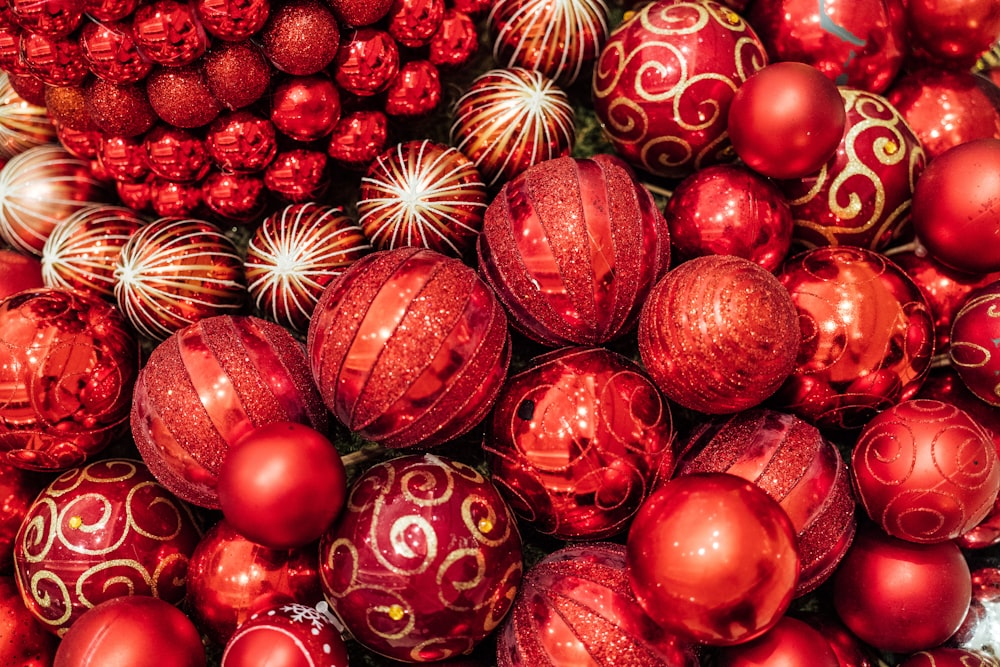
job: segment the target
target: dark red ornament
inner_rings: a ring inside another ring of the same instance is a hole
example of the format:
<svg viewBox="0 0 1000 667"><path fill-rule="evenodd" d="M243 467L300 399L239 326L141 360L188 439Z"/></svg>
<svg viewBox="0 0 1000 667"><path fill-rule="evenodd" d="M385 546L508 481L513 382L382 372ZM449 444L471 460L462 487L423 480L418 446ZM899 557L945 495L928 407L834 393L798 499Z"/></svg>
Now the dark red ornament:
<svg viewBox="0 0 1000 667"><path fill-rule="evenodd" d="M327 157L322 151L296 148L279 152L265 170L264 179L265 186L280 199L292 203L302 203L319 199L329 186L329 179L326 172Z"/></svg>
<svg viewBox="0 0 1000 667"><path fill-rule="evenodd" d="M382 153L386 145L388 136L388 119L382 111L366 111L362 110L344 114L332 132L327 150L328 155L340 164L352 169L364 170Z"/></svg>
<svg viewBox="0 0 1000 667"><path fill-rule="evenodd" d="M150 60L156 63L169 66L182 66L192 64L206 52L210 40L196 14L193 6L179 0L154 0L148 4L141 4L136 10L132 18L132 32L136 43L142 53Z"/></svg>
<svg viewBox="0 0 1000 667"><path fill-rule="evenodd" d="M447 8L440 25L431 39L429 46L429 59L431 63L439 67L448 68L457 68L469 62L478 50L479 38L475 22L469 15L455 9Z"/></svg>
<svg viewBox="0 0 1000 667"><path fill-rule="evenodd" d="M332 66L335 80L338 86L345 91L360 96L371 96L387 89L399 72L400 60L399 49L395 40L385 31L373 28L363 28L349 32L341 43L335 60Z"/></svg>
<svg viewBox="0 0 1000 667"><path fill-rule="evenodd" d="M428 60L412 60L404 64L386 92L385 111L388 115L408 117L425 115L438 107L441 99L441 88L440 75L437 67Z"/></svg>
<svg viewBox="0 0 1000 667"><path fill-rule="evenodd" d="M276 85L271 95L270 118L276 128L285 135L293 139L304 142L320 139L331 133L339 120L341 111L340 98L337 88L328 77L321 75L288 77Z"/></svg>
<svg viewBox="0 0 1000 667"><path fill-rule="evenodd" d="M204 28L211 36L225 41L238 42L248 39L262 29L269 15L271 5L270 0L194 0L194 8Z"/></svg>
<svg viewBox="0 0 1000 667"><path fill-rule="evenodd" d="M145 135L143 143L146 154L146 162L152 172L160 177L170 181L187 182L200 180L209 170L209 158L203 140L192 132L165 124L159 124Z"/></svg>
<svg viewBox="0 0 1000 667"><path fill-rule="evenodd" d="M1000 38L1000 7L989 0L908 0L904 3L905 23L915 59L943 65L951 69L966 70Z"/></svg>
<svg viewBox="0 0 1000 667"><path fill-rule="evenodd" d="M791 617L785 616L765 634L749 642L725 648L720 651L715 664L719 667L762 667L780 665L784 667L841 667L838 657L820 632L804 622Z"/></svg>
<svg viewBox="0 0 1000 667"><path fill-rule="evenodd" d="M40 259L32 255L23 254L7 248L0 248L0 300L4 299L23 290L40 288L44 287Z"/></svg>
<svg viewBox="0 0 1000 667"><path fill-rule="evenodd" d="M147 158L144 137L133 137L111 136L101 133L98 154L105 169L116 181L125 182L134 182L143 180L149 172L149 164Z"/></svg>
<svg viewBox="0 0 1000 667"><path fill-rule="evenodd" d="M146 88L149 102L159 117L168 124L181 128L197 128L208 124L218 116L223 107L222 103L214 96L201 68L197 64L183 67L158 66L149 75L146 82Z"/></svg>
<svg viewBox="0 0 1000 667"><path fill-rule="evenodd" d="M83 86L83 92L86 109L93 123L107 135L133 137L142 134L152 127L159 118L150 104L144 87L134 84L118 85L99 78L95 78Z"/></svg>
<svg viewBox="0 0 1000 667"><path fill-rule="evenodd" d="M1000 368L1000 355L994 356L997 346L996 341L1000 336L1000 323L997 318L997 305L1000 301L1000 281L995 281L973 292L968 296L955 316L951 332L951 344L948 351L952 367L969 390L981 400L993 406L1000 406L1000 394L997 373Z"/></svg>
<svg viewBox="0 0 1000 667"><path fill-rule="evenodd" d="M53 635L45 630L24 604L13 576L0 576L0 636L5 639L0 645L0 664L21 667L52 667L58 641Z"/></svg>
<svg viewBox="0 0 1000 667"><path fill-rule="evenodd" d="M81 23L85 9L85 4L83 0L10 0L5 4L11 19L26 31L54 37L65 37L74 31Z"/></svg>
<svg viewBox="0 0 1000 667"><path fill-rule="evenodd" d="M99 21L117 21L126 18L131 15L139 4L139 0L85 0L84 4L86 12Z"/></svg>
<svg viewBox="0 0 1000 667"><path fill-rule="evenodd" d="M214 214L222 219L239 223L248 223L260 217L267 205L266 190L262 176L257 174L215 172L211 172L201 184L203 204Z"/></svg>
<svg viewBox="0 0 1000 667"><path fill-rule="evenodd" d="M275 157L277 150L277 139L276 130L272 122L248 111L242 110L224 114L214 121L208 130L205 141L206 148L215 165L224 171L243 172L256 172L263 171Z"/></svg>
<svg viewBox="0 0 1000 667"><path fill-rule="evenodd" d="M337 53L340 37L339 27L336 18L326 3L319 0L289 0L273 7L268 20L257 38L265 55L277 69L289 74L303 76L319 73L333 61Z"/></svg>
<svg viewBox="0 0 1000 667"><path fill-rule="evenodd" d="M388 30L392 37L403 46L411 48L418 48L428 44L440 25L445 11L445 0L393 0L387 15Z"/></svg>
<svg viewBox="0 0 1000 667"><path fill-rule="evenodd" d="M259 667L262 661L274 667L293 667L299 665L323 665L327 667L348 667L348 654L341 632L325 602L321 602L314 607L296 603L286 603L256 612L240 625L237 631L227 643L221 661L221 667Z"/></svg>
<svg viewBox="0 0 1000 667"><path fill-rule="evenodd" d="M89 73L77 39L70 37L53 37L36 33L24 32L20 39L20 47L23 60L29 72L46 84L52 86L76 86L81 84Z"/></svg>
<svg viewBox="0 0 1000 667"><path fill-rule="evenodd" d="M139 50L133 38L130 28L124 23L88 21L79 36L82 54L91 72L100 77L117 84L135 83L145 78L154 66Z"/></svg>
<svg viewBox="0 0 1000 667"><path fill-rule="evenodd" d="M250 40L234 43L216 42L202 60L201 65L208 87L214 97L224 106L230 109L238 109L251 105L262 97L269 87L272 72L269 62L260 48Z"/></svg>

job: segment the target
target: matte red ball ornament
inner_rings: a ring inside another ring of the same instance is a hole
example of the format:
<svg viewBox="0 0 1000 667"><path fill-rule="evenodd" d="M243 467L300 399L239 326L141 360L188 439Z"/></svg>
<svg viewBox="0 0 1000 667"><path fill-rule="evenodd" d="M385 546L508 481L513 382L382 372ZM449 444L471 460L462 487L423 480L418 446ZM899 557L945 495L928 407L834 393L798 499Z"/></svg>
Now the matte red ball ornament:
<svg viewBox="0 0 1000 667"><path fill-rule="evenodd" d="M362 28L347 34L340 45L336 59L331 66L337 85L346 92L361 96L371 96L386 90L398 74L400 65L400 55L397 43L387 31L373 28Z"/></svg>
<svg viewBox="0 0 1000 667"><path fill-rule="evenodd" d="M755 639L736 646L726 647L719 652L716 663L719 667L776 667L780 665L784 667L841 667L838 657L820 632L804 622L785 615L770 631Z"/></svg>
<svg viewBox="0 0 1000 667"><path fill-rule="evenodd" d="M997 316L996 308L1000 300L1000 281L995 281L969 294L955 315L951 331L951 343L948 352L952 367L969 390L981 400L993 406L1000 406L1000 385L996 372L1000 367L1000 355L994 354L997 347L995 341L1000 335L1000 321Z"/></svg>
<svg viewBox="0 0 1000 667"><path fill-rule="evenodd" d="M326 603L322 602L314 607L296 603L287 603L254 613L240 627L227 643L221 661L221 667L259 667L263 662L271 667L298 667L302 665L323 665L327 667L348 667L348 655L346 645Z"/></svg>
<svg viewBox="0 0 1000 667"><path fill-rule="evenodd" d="M189 560L201 535L188 508L159 484L141 462L125 459L107 459L68 471L50 483L31 505L16 539L14 556L15 572L25 605L48 630L61 636L92 607L108 599L131 595L154 596L174 605L186 597L185 579Z"/></svg>
<svg viewBox="0 0 1000 667"><path fill-rule="evenodd" d="M456 461L428 454L399 457L369 468L352 484L343 516L320 541L320 573L325 597L354 638L373 652L407 662L429 662L469 653L498 626L509 610L522 577L521 542L514 519L494 486L474 469Z"/></svg>
<svg viewBox="0 0 1000 667"><path fill-rule="evenodd" d="M263 28L269 15L271 6L270 0L196 0L193 4L198 17L205 30L213 37L224 41L237 42L248 39Z"/></svg>
<svg viewBox="0 0 1000 667"><path fill-rule="evenodd" d="M316 74L332 63L337 53L340 39L340 32L337 20L327 4L318 0L290 0L272 8L268 19L257 38L264 53L276 69L289 74L302 76Z"/></svg>
<svg viewBox="0 0 1000 667"><path fill-rule="evenodd" d="M731 645L755 639L776 624L791 602L799 573L795 531L782 507L758 487L734 475L712 473L680 477L666 483L649 497L634 519L627 539L627 563L630 586L647 614L667 631L689 641L715 645Z"/></svg>
<svg viewBox="0 0 1000 667"><path fill-rule="evenodd" d="M57 639L41 625L24 604L13 576L0 576L0 636L5 639L0 645L0 664L22 667L51 667L58 643Z"/></svg>
<svg viewBox="0 0 1000 667"><path fill-rule="evenodd" d="M40 288L44 286L40 259L32 255L23 254L6 248L0 248L0 300L4 299L23 290Z"/></svg>
<svg viewBox="0 0 1000 667"><path fill-rule="evenodd" d="M81 52L90 71L99 77L118 84L135 83L145 78L153 68L153 64L138 48L129 25L122 23L88 21L81 32L80 37Z"/></svg>
<svg viewBox="0 0 1000 667"><path fill-rule="evenodd" d="M270 119L278 130L288 137L303 142L319 139L331 133L339 120L341 108L340 97L335 84L327 76L313 75L298 77L289 77L278 83L271 94Z"/></svg>
<svg viewBox="0 0 1000 667"><path fill-rule="evenodd" d="M940 64L951 69L964 70L973 66L978 58L1000 39L1000 7L988 0L963 0L959 1L919 0L912 2L905 2L905 24L908 29L914 59Z"/></svg>
<svg viewBox="0 0 1000 667"><path fill-rule="evenodd" d="M437 108L441 100L442 90L439 69L428 60L411 60L402 65L398 74L393 80L386 92L384 108L387 115L401 117L413 117L425 115Z"/></svg>
<svg viewBox="0 0 1000 667"><path fill-rule="evenodd" d="M383 112L375 110L369 111L362 110L344 114L331 134L327 150L328 155L341 165L353 170L365 170L384 151L388 138L388 119Z"/></svg>
<svg viewBox="0 0 1000 667"><path fill-rule="evenodd" d="M205 53L209 45L210 40L192 5L176 0L154 0L153 2L139 6L132 17L132 34L139 49L147 58L159 64L171 66L182 66L192 64Z"/></svg>

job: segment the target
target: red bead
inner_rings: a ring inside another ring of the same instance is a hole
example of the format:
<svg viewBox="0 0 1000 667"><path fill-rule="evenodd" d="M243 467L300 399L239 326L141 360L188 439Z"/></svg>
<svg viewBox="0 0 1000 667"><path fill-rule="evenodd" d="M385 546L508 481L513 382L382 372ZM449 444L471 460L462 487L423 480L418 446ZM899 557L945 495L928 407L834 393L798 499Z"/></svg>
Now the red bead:
<svg viewBox="0 0 1000 667"><path fill-rule="evenodd" d="M12 576L2 575L0 579L0 635L8 640L0 643L0 664L22 667L52 667L58 641L51 633L47 632L25 606Z"/></svg>
<svg viewBox="0 0 1000 667"><path fill-rule="evenodd" d="M196 65L181 67L172 67L158 66L149 75L146 82L146 88L149 101L156 114L166 123L182 128L196 128L204 126L216 118L224 106L213 94L201 68Z"/></svg>
<svg viewBox="0 0 1000 667"><path fill-rule="evenodd" d="M133 37L130 27L124 24L111 22L103 23L89 21L83 28L80 37L81 52L91 72L104 79L117 84L135 83L145 78L154 66L139 50Z"/></svg>
<svg viewBox="0 0 1000 667"><path fill-rule="evenodd" d="M271 105L270 118L276 128L285 135L293 139L304 142L312 141L326 136L332 132L340 117L340 96L334 83L326 76L314 75L315 76L288 77L276 85L271 97Z"/></svg>
<svg viewBox="0 0 1000 667"><path fill-rule="evenodd" d="M204 28L211 36L225 41L238 42L248 39L262 29L269 15L271 6L269 0L195 0L194 8Z"/></svg>
<svg viewBox="0 0 1000 667"><path fill-rule="evenodd" d="M324 601L315 607L294 603L287 603L256 612L240 625L237 631L230 639L222 656L221 667L259 667L263 661L277 667L305 664L332 667L348 667L348 656L345 643Z"/></svg>
<svg viewBox="0 0 1000 667"><path fill-rule="evenodd" d="M135 12L132 19L132 30L135 41L142 53L151 60L159 64L171 66L183 66L193 63L205 53L209 44L209 39L192 6L178 0L155 0L149 4L143 4Z"/></svg>
<svg viewBox="0 0 1000 667"><path fill-rule="evenodd" d="M197 181L207 173L209 166L209 159L203 142L197 135L183 129L160 123L146 134L143 142L146 154L146 162L153 173L167 180L182 182Z"/></svg>
<svg viewBox="0 0 1000 667"><path fill-rule="evenodd" d="M239 223L247 223L260 217L266 206L266 189L261 175L257 174L212 172L204 180L201 185L203 202L210 211L222 219Z"/></svg>
<svg viewBox="0 0 1000 667"><path fill-rule="evenodd" d="M289 74L304 76L318 73L329 65L336 57L340 36L339 28L336 18L326 3L319 0L289 0L272 9L270 16L258 38L261 48L274 67ZM309 49L301 48L308 43Z"/></svg>
<svg viewBox="0 0 1000 667"><path fill-rule="evenodd" d="M276 130L272 122L247 111L237 111L221 115L210 127L205 140L207 150L214 163L223 171L246 172L261 172L271 163L277 152L277 139Z"/></svg>
<svg viewBox="0 0 1000 667"><path fill-rule="evenodd" d="M371 96L386 90L398 74L400 65L400 56L397 42L385 31L373 28L363 28L348 33L339 48L337 56L332 66L336 84L346 92L361 96Z"/></svg>
<svg viewBox="0 0 1000 667"><path fill-rule="evenodd" d="M413 60L404 64L386 92L385 111L389 115L406 117L424 115L434 110L439 105L441 98L441 86L439 70L428 60Z"/></svg>
<svg viewBox="0 0 1000 667"><path fill-rule="evenodd" d="M773 628L763 635L749 642L721 650L717 662L718 667L764 667L770 665L781 665L785 667L841 667L837 656L821 633L802 621L786 616L781 619Z"/></svg>
<svg viewBox="0 0 1000 667"><path fill-rule="evenodd" d="M271 70L270 64L259 47L248 40L234 43L220 42L213 44L212 49L202 58L202 71L209 89L214 97L224 106L230 109L239 109L250 105L260 99L270 86Z"/></svg>
<svg viewBox="0 0 1000 667"><path fill-rule="evenodd" d="M445 5L444 0L393 0L387 14L388 30L392 37L402 45L411 48L418 48L428 44L440 25L445 11Z"/></svg>
<svg viewBox="0 0 1000 667"><path fill-rule="evenodd" d="M973 292L968 296L955 316L951 332L951 344L948 351L952 367L969 390L981 400L993 406L1000 406L1000 394L997 373L1000 368L1000 354L994 357L1000 330L996 320L996 308L1000 300L1000 282L993 282Z"/></svg>
<svg viewBox="0 0 1000 667"><path fill-rule="evenodd" d="M943 65L951 69L964 70L972 67L978 57L990 49L1000 36L1000 7L988 0L916 0L909 2L904 3L904 18L913 52L914 59Z"/></svg>
<svg viewBox="0 0 1000 667"><path fill-rule="evenodd" d="M382 111L355 111L343 115L331 135L327 150L328 155L340 164L352 169L366 169L383 151L387 142L388 128L388 120Z"/></svg>

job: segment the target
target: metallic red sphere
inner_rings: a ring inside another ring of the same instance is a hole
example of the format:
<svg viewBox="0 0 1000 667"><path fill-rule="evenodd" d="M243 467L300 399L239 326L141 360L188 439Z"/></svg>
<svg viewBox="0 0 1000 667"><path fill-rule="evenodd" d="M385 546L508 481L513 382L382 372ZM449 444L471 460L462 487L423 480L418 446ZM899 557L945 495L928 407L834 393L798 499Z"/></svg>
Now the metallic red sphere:
<svg viewBox="0 0 1000 667"><path fill-rule="evenodd" d="M132 18L132 35L141 52L153 62L170 66L183 66L193 63L205 53L209 45L210 40L192 5L178 0L155 0L148 4L143 4L137 8Z"/></svg>
<svg viewBox="0 0 1000 667"><path fill-rule="evenodd" d="M399 49L395 40L385 31L373 28L362 28L347 34L341 44L336 58L332 66L335 81L344 91L361 96L371 96L386 90L399 72L400 62Z"/></svg>
<svg viewBox="0 0 1000 667"><path fill-rule="evenodd" d="M271 94L270 118L276 128L286 136L301 142L312 141L330 135L340 118L341 107L340 98L336 85L328 77L320 75L289 77L278 83Z"/></svg>
<svg viewBox="0 0 1000 667"><path fill-rule="evenodd" d="M273 160L277 152L277 139L276 128L272 122L249 111L242 110L224 114L215 120L209 127L205 140L206 149L216 166L225 171L242 172L254 172L263 171Z"/></svg>
<svg viewBox="0 0 1000 667"><path fill-rule="evenodd" d="M98 76L114 83L122 84L138 82L145 78L153 68L153 63L139 50L129 25L122 23L101 23L88 20L79 37L83 55L91 72Z"/></svg>
<svg viewBox="0 0 1000 667"><path fill-rule="evenodd" d="M952 367L969 390L981 400L993 406L1000 406L1000 383L996 374L1000 367L1000 354L996 354L997 346L994 341L1000 336L1000 326L996 314L997 305L1000 301L1000 282L995 281L969 294L954 317L951 332L951 342L948 351Z"/></svg>
<svg viewBox="0 0 1000 667"><path fill-rule="evenodd" d="M20 667L52 667L58 641L55 636L48 632L29 611L23 602L14 578L4 574L0 579L0 636L9 639L0 644L0 664L13 665Z"/></svg>
<svg viewBox="0 0 1000 667"><path fill-rule="evenodd" d="M716 664L720 667L759 667L770 664L779 664L785 667L841 667L841 663L823 634L804 622L786 615L771 629L763 635L749 642L726 648L720 651Z"/></svg>
<svg viewBox="0 0 1000 667"><path fill-rule="evenodd" d="M296 659L307 665L323 665L327 667L348 667L348 656L346 646L337 622L329 611L325 601L313 606L296 603L286 603L257 611L241 624L236 632L227 643L221 661L221 667L256 667L273 661L277 666L297 664Z"/></svg>

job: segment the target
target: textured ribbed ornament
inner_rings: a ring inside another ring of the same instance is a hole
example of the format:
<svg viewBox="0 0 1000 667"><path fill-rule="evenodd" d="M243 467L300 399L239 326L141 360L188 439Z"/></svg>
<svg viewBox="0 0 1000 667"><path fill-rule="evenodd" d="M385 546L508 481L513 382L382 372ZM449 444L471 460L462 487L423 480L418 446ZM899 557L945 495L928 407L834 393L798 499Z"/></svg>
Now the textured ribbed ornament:
<svg viewBox="0 0 1000 667"><path fill-rule="evenodd" d="M267 217L257 229L248 244L245 271L249 293L257 309L269 319L300 332L306 331L314 309L323 291L330 282L371 249L360 227L340 208L311 203L288 205Z"/></svg>
<svg viewBox="0 0 1000 667"><path fill-rule="evenodd" d="M11 86L9 76L5 71L0 71L0 159L8 160L16 155L36 146L50 143L55 139L56 131L44 107L33 104L23 99Z"/></svg>
<svg viewBox="0 0 1000 667"><path fill-rule="evenodd" d="M139 332L151 339L162 340L179 329L205 317L238 312L243 309L246 299L242 257L230 239L214 224L202 220L161 218L140 229L123 247L115 266L115 297L121 311Z"/></svg>
<svg viewBox="0 0 1000 667"><path fill-rule="evenodd" d="M450 135L453 145L471 159L489 186L505 183L530 166L546 160L569 155L575 140L575 122L573 110L565 93L542 73L519 67L487 71L475 79L456 103Z"/></svg>
<svg viewBox="0 0 1000 667"><path fill-rule="evenodd" d="M456 149L426 140L400 143L382 153L370 167L362 181L357 205L360 225L375 248L385 250L408 246L423 247L461 258L475 243L482 225L482 218L486 207L487 193L479 173L471 161Z"/></svg>

